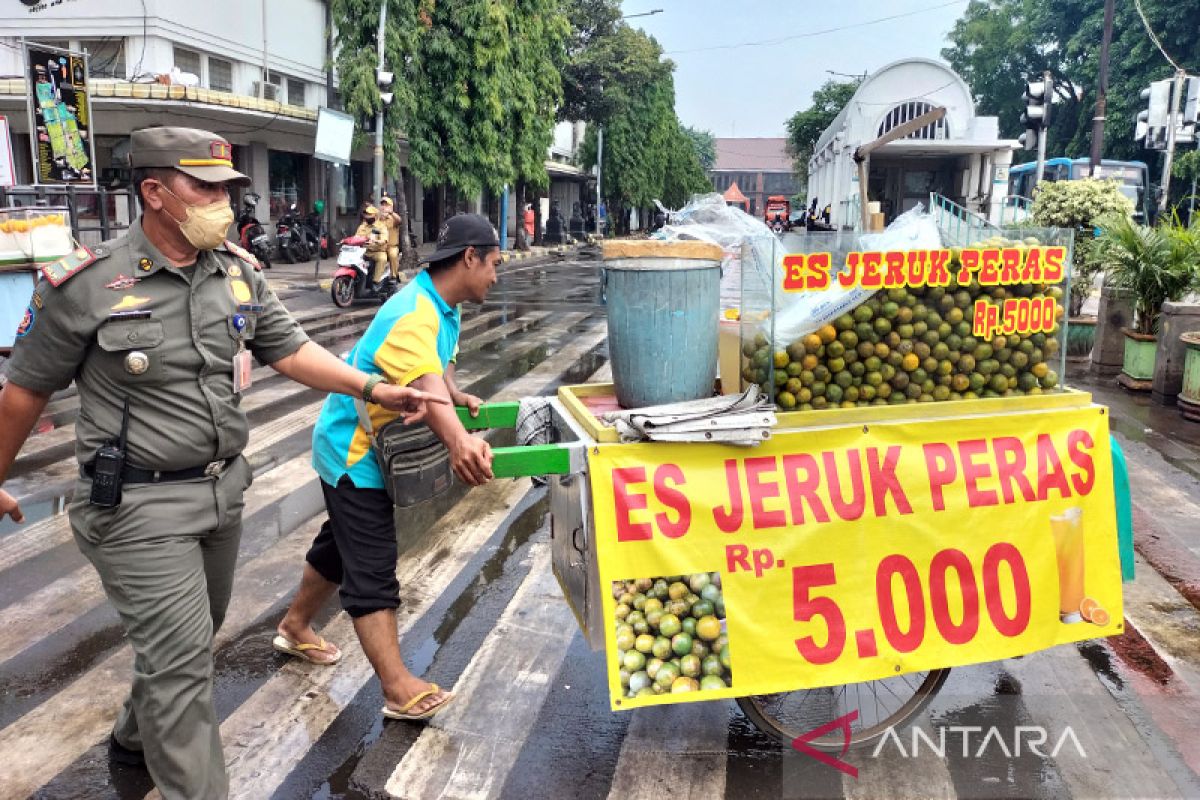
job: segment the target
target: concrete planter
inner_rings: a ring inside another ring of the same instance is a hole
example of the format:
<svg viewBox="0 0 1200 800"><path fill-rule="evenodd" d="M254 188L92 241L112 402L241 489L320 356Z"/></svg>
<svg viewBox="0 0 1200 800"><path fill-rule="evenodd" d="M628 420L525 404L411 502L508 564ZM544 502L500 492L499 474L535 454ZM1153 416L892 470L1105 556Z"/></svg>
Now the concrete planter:
<svg viewBox="0 0 1200 800"><path fill-rule="evenodd" d="M1097 318L1093 316L1079 316L1068 319L1066 353L1068 358L1074 361L1089 361L1096 340L1097 325Z"/></svg>
<svg viewBox="0 0 1200 800"><path fill-rule="evenodd" d="M1169 301L1163 304L1159 321L1158 350L1156 358L1152 400L1157 404L1168 406L1175 404L1182 390L1185 370L1185 360L1188 348L1182 339L1183 335L1200 330L1200 304L1194 303Z"/></svg>
<svg viewBox="0 0 1200 800"><path fill-rule="evenodd" d="M1177 402L1184 417L1192 421L1200 422L1200 330L1181 334L1180 339L1186 348L1181 392L1177 397Z"/></svg>
<svg viewBox="0 0 1200 800"><path fill-rule="evenodd" d="M1124 342L1123 329L1133 324L1133 294L1127 290L1118 289L1107 284L1102 287L1094 344L1091 354L1090 373L1099 378L1108 378L1118 375L1122 369L1124 354Z"/></svg>
<svg viewBox="0 0 1200 800"><path fill-rule="evenodd" d="M1131 386L1129 381L1121 381L1128 389L1150 390L1149 382L1153 380L1157 350L1157 338L1151 335L1141 334L1127 328L1122 330L1125 337L1122 376L1132 380L1133 382L1146 383L1146 386Z"/></svg>

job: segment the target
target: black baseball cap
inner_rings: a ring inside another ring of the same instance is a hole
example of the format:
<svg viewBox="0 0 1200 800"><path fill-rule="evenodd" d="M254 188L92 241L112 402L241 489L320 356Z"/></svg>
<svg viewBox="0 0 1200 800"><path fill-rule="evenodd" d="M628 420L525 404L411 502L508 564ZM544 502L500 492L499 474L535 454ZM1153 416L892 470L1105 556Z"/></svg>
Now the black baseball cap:
<svg viewBox="0 0 1200 800"><path fill-rule="evenodd" d="M461 213L452 217L445 222L439 233L435 252L423 259L420 263L438 262L456 256L472 246L481 247L498 247L500 243L497 231L487 218L479 214Z"/></svg>

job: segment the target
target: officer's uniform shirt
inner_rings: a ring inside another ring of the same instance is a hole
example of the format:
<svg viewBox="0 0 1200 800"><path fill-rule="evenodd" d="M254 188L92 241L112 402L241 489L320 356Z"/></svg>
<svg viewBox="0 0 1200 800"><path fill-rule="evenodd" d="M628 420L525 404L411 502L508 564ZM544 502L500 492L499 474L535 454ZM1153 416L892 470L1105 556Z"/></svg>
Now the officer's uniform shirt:
<svg viewBox="0 0 1200 800"><path fill-rule="evenodd" d="M233 357L243 346L265 365L294 353L309 338L281 304L250 256L221 250L201 251L194 266L175 269L146 237L138 219L122 237L95 248L97 260L65 278L56 287L44 278L36 287L21 338L16 343L9 366L11 382L36 392L47 393L67 387L74 379L81 400L76 430L77 456L82 464L91 460L98 448L119 435L124 397L131 401L126 464L147 469L179 470L238 455L248 443L248 423L233 387ZM124 311L148 317L121 316Z"/></svg>
<svg viewBox="0 0 1200 800"><path fill-rule="evenodd" d="M447 304L438 293L427 271L422 271L407 285L383 305L362 337L347 357L348 362L366 373L384 375L390 383L406 386L426 374L442 375L457 356L461 319L461 308ZM375 458L369 457L370 441L360 423L354 398L332 393L325 402L313 433L313 465L323 481L330 486L337 486L342 476L348 476L357 488L384 488L383 477ZM376 404L367 404L372 426L377 431L399 415Z"/></svg>

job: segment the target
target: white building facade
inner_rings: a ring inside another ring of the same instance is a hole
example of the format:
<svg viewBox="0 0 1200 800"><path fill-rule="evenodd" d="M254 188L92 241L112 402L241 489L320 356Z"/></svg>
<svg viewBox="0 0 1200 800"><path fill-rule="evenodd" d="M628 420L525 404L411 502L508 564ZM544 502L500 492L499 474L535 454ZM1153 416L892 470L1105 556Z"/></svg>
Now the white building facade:
<svg viewBox="0 0 1200 800"><path fill-rule="evenodd" d="M831 205L831 223L839 227L854 227L859 213L858 170L853 158L856 149L879 138L892 129L937 107L946 107L945 117L905 138L890 142L872 153L869 160L868 200L879 202L887 222L920 203L928 207L931 192L944 197L996 223L1006 194L1008 168L1019 142L1000 138L997 117L978 116L968 86L949 66L933 60L913 58L894 62L875 72L862 83L848 104L819 138L809 163L808 198L817 200L819 209Z"/></svg>
<svg viewBox="0 0 1200 800"><path fill-rule="evenodd" d="M153 125L183 125L213 130L233 143L235 166L253 178L253 189L264 198L258 215L275 217L293 201L306 212L315 200L326 197L324 163L312 158L318 106L326 105L327 3L322 0L203 0L47 0L30 5L24 0L0 6L0 114L9 117L18 183L31 183L32 174L21 39L89 53L89 80L97 174L102 184L110 183L132 130ZM371 150L362 148L350 166L334 172L332 200L339 216L352 219L371 190ZM419 215L421 203L409 204Z"/></svg>

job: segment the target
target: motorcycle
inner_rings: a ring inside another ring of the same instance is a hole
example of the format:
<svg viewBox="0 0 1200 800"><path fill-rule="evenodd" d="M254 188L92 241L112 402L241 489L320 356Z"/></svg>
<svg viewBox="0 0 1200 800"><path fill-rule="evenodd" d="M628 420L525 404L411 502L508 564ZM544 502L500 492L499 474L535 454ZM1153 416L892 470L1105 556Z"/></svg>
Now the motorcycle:
<svg viewBox="0 0 1200 800"><path fill-rule="evenodd" d="M376 286L372 280L373 263L366 258L367 237L352 236L341 240L335 271L330 290L333 303L340 308L349 308L356 299L378 299L382 302L390 298L398 288L394 280L389 276Z"/></svg>
<svg viewBox="0 0 1200 800"><path fill-rule="evenodd" d="M261 198L258 194L251 192L242 196L242 208L236 222L240 246L251 253L260 263L265 268L271 268L271 243L267 233L255 215L256 206Z"/></svg>
<svg viewBox="0 0 1200 800"><path fill-rule="evenodd" d="M279 253L282 259L291 264L308 261L312 254L303 232L304 225L300 222L297 205L292 203L284 214L278 219L276 227L276 241Z"/></svg>
<svg viewBox="0 0 1200 800"><path fill-rule="evenodd" d="M324 227L321 215L313 211L306 216L302 227L303 235L308 245L311 254L318 255L322 258L329 258L332 253L331 239L329 233Z"/></svg>

